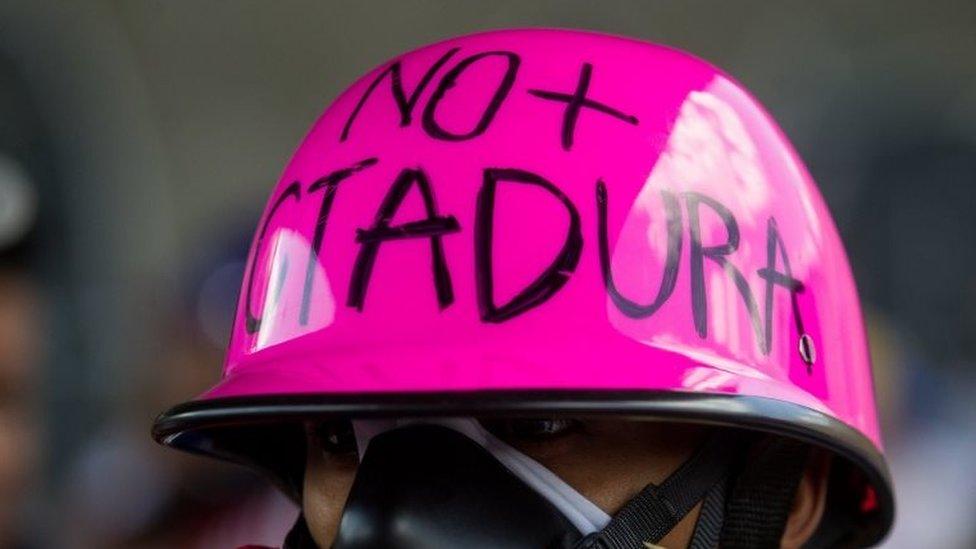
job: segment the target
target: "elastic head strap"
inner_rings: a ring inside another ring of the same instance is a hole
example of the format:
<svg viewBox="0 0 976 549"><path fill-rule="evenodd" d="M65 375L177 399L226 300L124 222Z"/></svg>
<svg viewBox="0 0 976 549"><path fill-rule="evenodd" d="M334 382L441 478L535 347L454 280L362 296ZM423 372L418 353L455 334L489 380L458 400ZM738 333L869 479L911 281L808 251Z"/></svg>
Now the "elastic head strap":
<svg viewBox="0 0 976 549"><path fill-rule="evenodd" d="M691 509L717 486L722 485L745 447L744 437L728 431L720 431L712 434L698 450L661 484L647 486L614 515L609 524L602 530L586 537L578 547L588 549L628 549L645 547L648 543L655 544L676 526ZM721 513L721 505L711 511ZM717 520L721 521L720 513Z"/></svg>
<svg viewBox="0 0 976 549"><path fill-rule="evenodd" d="M753 549L778 548L795 498L797 488L808 461L809 446L800 442L778 437L769 437L757 443L745 466L732 485L726 506L726 515L722 529L720 546L724 549L748 548Z"/></svg>
<svg viewBox="0 0 976 549"><path fill-rule="evenodd" d="M689 545L689 549L717 549L724 519L728 479L724 479L716 484L708 493L703 501Z"/></svg>

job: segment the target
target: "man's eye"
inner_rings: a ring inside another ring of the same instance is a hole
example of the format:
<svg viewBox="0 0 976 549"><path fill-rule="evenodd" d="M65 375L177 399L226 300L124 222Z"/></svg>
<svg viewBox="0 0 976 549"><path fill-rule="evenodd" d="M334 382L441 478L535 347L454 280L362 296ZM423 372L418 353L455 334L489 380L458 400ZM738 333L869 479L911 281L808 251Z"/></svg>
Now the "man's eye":
<svg viewBox="0 0 976 549"><path fill-rule="evenodd" d="M528 419L487 420L483 422L486 428L501 439L516 439L530 441L546 440L568 434L578 429L580 425L579 420L567 419L535 418Z"/></svg>
<svg viewBox="0 0 976 549"><path fill-rule="evenodd" d="M357 452L357 446L356 439L351 422L347 420L343 421L338 420L319 424L316 429L316 434L323 450L331 454L345 454Z"/></svg>

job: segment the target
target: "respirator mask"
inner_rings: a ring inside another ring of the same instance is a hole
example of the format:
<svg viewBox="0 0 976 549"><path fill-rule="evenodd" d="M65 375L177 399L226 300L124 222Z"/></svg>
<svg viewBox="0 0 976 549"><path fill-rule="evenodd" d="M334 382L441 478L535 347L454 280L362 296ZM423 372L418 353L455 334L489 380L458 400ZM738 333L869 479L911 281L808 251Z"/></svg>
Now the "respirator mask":
<svg viewBox="0 0 976 549"><path fill-rule="evenodd" d="M545 467L500 439L491 431L519 429L549 430L567 428L569 420L527 420L480 422L469 417L430 420L361 420L351 422L352 435L360 452L360 461L332 549L398 548L405 549L460 547L467 549L623 549L652 547L701 501L703 505L693 534L691 547L716 547L720 535L727 484L745 442L726 432L714 432L676 471L659 484L648 485L611 517ZM316 547L302 518L287 538L285 549L310 549Z"/></svg>

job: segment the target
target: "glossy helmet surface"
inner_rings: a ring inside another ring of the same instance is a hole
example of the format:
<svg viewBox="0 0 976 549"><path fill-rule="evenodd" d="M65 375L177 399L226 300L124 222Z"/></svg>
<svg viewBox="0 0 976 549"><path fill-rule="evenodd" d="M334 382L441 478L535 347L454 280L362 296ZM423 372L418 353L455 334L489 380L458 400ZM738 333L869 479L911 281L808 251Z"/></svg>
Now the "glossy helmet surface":
<svg viewBox="0 0 976 549"><path fill-rule="evenodd" d="M159 417L154 435L166 444L281 472L304 459L280 454L295 426L308 417L406 415L611 414L742 427L798 438L834 451L852 471L848 491L868 539L883 537L893 518L893 500L876 417L871 370L857 292L837 230L814 182L775 122L739 84L712 66L681 51L633 40L573 30L517 30L490 32L452 39L407 53L371 71L340 96L312 127L274 188L252 244L222 381L206 394Z"/></svg>

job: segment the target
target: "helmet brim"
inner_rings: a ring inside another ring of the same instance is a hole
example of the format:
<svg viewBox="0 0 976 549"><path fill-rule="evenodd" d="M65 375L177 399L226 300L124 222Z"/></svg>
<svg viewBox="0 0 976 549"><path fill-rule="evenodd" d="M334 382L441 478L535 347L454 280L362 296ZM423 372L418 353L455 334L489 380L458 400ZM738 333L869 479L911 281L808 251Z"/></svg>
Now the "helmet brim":
<svg viewBox="0 0 976 549"><path fill-rule="evenodd" d="M744 429L788 437L831 451L844 465L861 474L872 493L873 501L860 503L859 540L870 545L879 542L890 528L894 518L894 502L890 473L879 449L862 433L829 415L801 405L772 398L742 395L661 391L492 390L488 391L345 394L299 394L216 398L189 402L170 409L154 422L153 437L164 445L245 465L267 472L288 494L300 498L300 473L305 460L303 430L305 422L339 418L467 416L486 417L525 416L620 417L635 420L668 421Z"/></svg>

